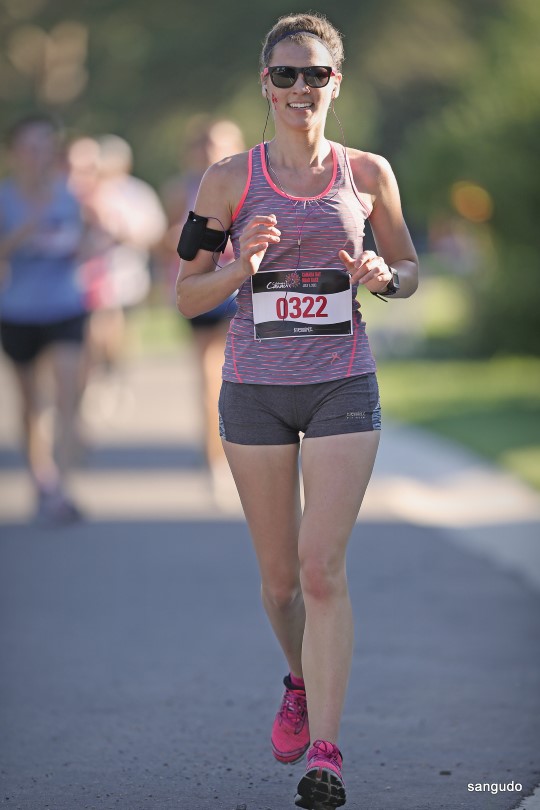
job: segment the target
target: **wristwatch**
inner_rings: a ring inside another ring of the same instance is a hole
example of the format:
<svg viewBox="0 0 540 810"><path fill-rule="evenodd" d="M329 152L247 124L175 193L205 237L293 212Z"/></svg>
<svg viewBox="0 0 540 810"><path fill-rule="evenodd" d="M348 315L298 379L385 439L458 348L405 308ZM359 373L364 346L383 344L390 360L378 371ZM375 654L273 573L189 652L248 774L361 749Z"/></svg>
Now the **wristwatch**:
<svg viewBox="0 0 540 810"><path fill-rule="evenodd" d="M390 267L390 270L392 274L392 277L388 284L386 289L380 293L383 296L393 296L399 291L400 287L399 277L397 271Z"/></svg>

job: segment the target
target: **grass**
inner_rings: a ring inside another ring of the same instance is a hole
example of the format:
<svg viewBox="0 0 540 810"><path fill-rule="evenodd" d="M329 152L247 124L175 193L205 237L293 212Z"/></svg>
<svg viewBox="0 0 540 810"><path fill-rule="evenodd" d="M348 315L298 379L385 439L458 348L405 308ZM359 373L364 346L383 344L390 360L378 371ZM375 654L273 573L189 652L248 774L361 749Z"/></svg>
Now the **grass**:
<svg viewBox="0 0 540 810"><path fill-rule="evenodd" d="M440 362L416 360L387 361L379 364L379 374L384 411L393 418L429 429L464 445L513 472L540 490L540 358L504 357L486 361L476 360L457 360Z"/></svg>

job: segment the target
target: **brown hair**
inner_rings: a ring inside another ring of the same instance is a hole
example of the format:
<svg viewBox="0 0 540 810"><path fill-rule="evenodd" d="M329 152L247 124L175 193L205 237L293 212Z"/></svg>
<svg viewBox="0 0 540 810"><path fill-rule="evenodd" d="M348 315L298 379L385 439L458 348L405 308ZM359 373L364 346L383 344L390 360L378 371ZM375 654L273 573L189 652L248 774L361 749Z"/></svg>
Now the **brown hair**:
<svg viewBox="0 0 540 810"><path fill-rule="evenodd" d="M302 44L311 39L310 34L320 39L328 50L333 60L333 66L339 73L344 57L344 53L341 34L329 21L323 14L315 13L287 15L280 18L265 38L261 55L261 70L268 66L273 49L278 42L286 38L295 43Z"/></svg>

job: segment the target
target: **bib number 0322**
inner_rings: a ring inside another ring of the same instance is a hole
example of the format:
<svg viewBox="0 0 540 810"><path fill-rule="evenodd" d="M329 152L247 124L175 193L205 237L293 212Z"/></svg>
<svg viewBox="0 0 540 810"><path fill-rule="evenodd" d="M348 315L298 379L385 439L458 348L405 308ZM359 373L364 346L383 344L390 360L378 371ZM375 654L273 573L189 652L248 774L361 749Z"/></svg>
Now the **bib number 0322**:
<svg viewBox="0 0 540 810"><path fill-rule="evenodd" d="M291 270L260 270L251 278L254 332L255 340L269 340L279 338L309 338L351 335L353 331L353 300L350 276L344 270L336 268L308 268Z"/></svg>
<svg viewBox="0 0 540 810"><path fill-rule="evenodd" d="M326 312L327 302L326 296L320 295L315 297L311 296L304 296L300 299L298 296L284 297L277 298L276 303L276 312L278 319L283 320L289 318L293 319L316 318L324 318L328 317L328 313Z"/></svg>

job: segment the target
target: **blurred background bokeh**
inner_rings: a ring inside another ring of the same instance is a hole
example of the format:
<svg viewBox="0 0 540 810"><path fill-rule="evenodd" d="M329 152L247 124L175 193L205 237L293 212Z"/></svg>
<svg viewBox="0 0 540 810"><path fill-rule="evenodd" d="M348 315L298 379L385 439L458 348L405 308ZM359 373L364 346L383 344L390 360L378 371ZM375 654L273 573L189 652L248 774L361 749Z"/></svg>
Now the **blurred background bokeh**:
<svg viewBox="0 0 540 810"><path fill-rule="evenodd" d="M411 301L383 303L369 296L361 302L379 364L387 414L440 432L465 444L540 488L540 226L540 4L535 0L345 0L316 4L344 34L346 58L338 110L348 145L386 155L397 173L407 220L421 259L421 287ZM179 172L189 172L189 165L182 165L194 116L232 119L240 126L248 148L261 140L267 110L259 86L258 61L262 37L280 14L305 10L304 4L279 1L254 7L248 0L194 4L178 0L150 4L140 0L0 0L0 98L3 130L23 115L42 110L62 119L68 143L112 133L132 146L134 175L159 191ZM151 262L151 283L146 298L131 315L129 352L135 353L174 353L191 333L176 312L160 266L167 263L157 251ZM341 141L339 126L330 118L328 136ZM0 175L7 171L6 149L0 155Z"/></svg>

